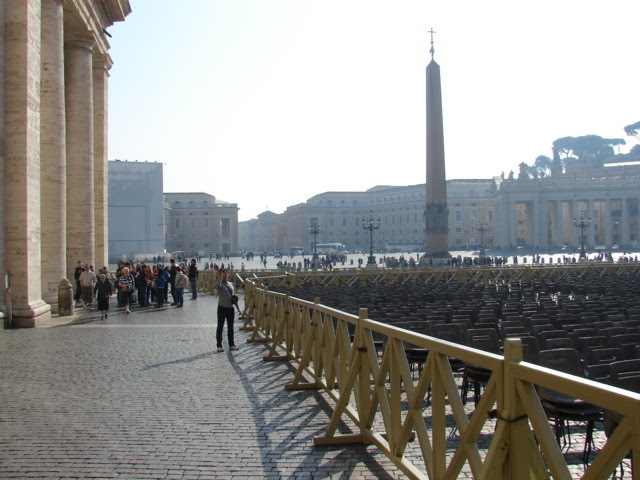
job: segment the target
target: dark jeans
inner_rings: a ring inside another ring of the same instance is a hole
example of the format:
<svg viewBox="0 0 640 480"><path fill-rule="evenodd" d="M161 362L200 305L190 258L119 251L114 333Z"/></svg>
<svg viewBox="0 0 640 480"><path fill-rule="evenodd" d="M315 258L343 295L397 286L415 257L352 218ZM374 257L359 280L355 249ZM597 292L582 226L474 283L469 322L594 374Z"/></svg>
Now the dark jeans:
<svg viewBox="0 0 640 480"><path fill-rule="evenodd" d="M146 301L147 293L147 287L145 286L142 286L138 287L138 303L140 307L143 307L147 305Z"/></svg>
<svg viewBox="0 0 640 480"><path fill-rule="evenodd" d="M234 340L234 336L233 325L235 312L234 308L230 308L218 306L217 313L217 333L216 337L217 341L217 347L222 347L222 341L224 325L226 319L227 323L227 327L228 341L229 347L235 346Z"/></svg>
<svg viewBox="0 0 640 480"><path fill-rule="evenodd" d="M175 285L174 283L170 283L170 287L172 299L172 303L175 304L179 303L178 302L177 294Z"/></svg>
<svg viewBox="0 0 640 480"><path fill-rule="evenodd" d="M197 288L197 278L195 277L189 279L191 286L192 291L192 295L191 297L192 299L196 299L198 295Z"/></svg>
<svg viewBox="0 0 640 480"><path fill-rule="evenodd" d="M164 303L165 299L165 295L164 294L166 290L166 287L156 287L156 293L157 305L158 307L162 307Z"/></svg>
<svg viewBox="0 0 640 480"><path fill-rule="evenodd" d="M176 288L177 302L177 303L179 306L183 306L184 298L184 288Z"/></svg>
<svg viewBox="0 0 640 480"><path fill-rule="evenodd" d="M78 302L81 300L81 288L80 281L78 278L76 281L76 290L74 296L75 301Z"/></svg>
<svg viewBox="0 0 640 480"><path fill-rule="evenodd" d="M131 304L133 290L129 290L131 291L121 291L121 302L123 307L128 308Z"/></svg>

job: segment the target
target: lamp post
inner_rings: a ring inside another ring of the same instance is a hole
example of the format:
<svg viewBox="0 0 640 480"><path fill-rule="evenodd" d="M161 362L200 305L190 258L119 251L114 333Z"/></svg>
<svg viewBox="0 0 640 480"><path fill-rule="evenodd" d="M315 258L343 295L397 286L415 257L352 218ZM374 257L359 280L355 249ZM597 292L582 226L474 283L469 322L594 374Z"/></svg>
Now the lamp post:
<svg viewBox="0 0 640 480"><path fill-rule="evenodd" d="M369 214L368 220L362 218L362 226L364 230L368 230L370 233L370 254L368 258L367 265L370 266L376 266L376 261L373 255L373 231L380 228L381 221L380 219L374 220L372 209Z"/></svg>
<svg viewBox="0 0 640 480"><path fill-rule="evenodd" d="M581 244L579 258L584 259L586 258L585 243L584 231L586 227L587 227L591 224L592 220L589 216L589 219L582 216L579 218L574 218L573 221L574 226L580 228L580 242Z"/></svg>
<svg viewBox="0 0 640 480"><path fill-rule="evenodd" d="M480 232L481 237L480 242L480 257L484 257L485 255L484 240L484 231L488 231L488 227L485 225L479 225L481 226L475 228Z"/></svg>
<svg viewBox="0 0 640 480"><path fill-rule="evenodd" d="M313 260L314 262L318 260L317 247L317 235L323 231L323 226L318 224L318 220L314 220L313 224L307 226L307 231L313 235L314 237L314 249Z"/></svg>

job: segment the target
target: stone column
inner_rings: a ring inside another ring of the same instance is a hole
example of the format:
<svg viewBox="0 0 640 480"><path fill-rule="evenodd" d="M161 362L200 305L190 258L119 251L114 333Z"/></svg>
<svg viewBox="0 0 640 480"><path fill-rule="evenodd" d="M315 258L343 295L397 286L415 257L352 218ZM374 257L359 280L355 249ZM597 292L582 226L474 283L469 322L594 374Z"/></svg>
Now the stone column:
<svg viewBox="0 0 640 480"><path fill-rule="evenodd" d="M556 232L557 230L556 244L558 248L563 248L564 232L564 223L563 200L557 200L555 206L556 204Z"/></svg>
<svg viewBox="0 0 640 480"><path fill-rule="evenodd" d="M5 175L3 188L5 199L6 226L5 231L5 249L10 253L6 258L6 268L10 277L13 311L13 327L35 327L37 320L50 318L50 307L41 299L40 204L40 98L41 0L5 0L2 5L5 9L5 54L8 61L4 64L5 78Z"/></svg>
<svg viewBox="0 0 640 480"><path fill-rule="evenodd" d="M41 112L40 139L41 161L40 182L42 239L41 243L42 261L42 294L45 301L52 305L55 312L58 299L58 284L66 275L66 160L64 78L63 13L62 0L42 0L42 37L41 86Z"/></svg>
<svg viewBox="0 0 640 480"><path fill-rule="evenodd" d="M585 245L589 248L594 248L596 244L595 237L595 226L593 220L595 219L594 210L594 200L586 200L587 208L585 214L586 218L591 218L592 220L591 224L585 229Z"/></svg>
<svg viewBox="0 0 640 480"><path fill-rule="evenodd" d="M622 197L621 200L621 205L620 230L621 234L619 242L620 246L622 247L630 244L630 231L629 204L629 199Z"/></svg>
<svg viewBox="0 0 640 480"><path fill-rule="evenodd" d="M516 208L516 204L513 200L509 202L508 209L508 217L509 239L513 247L517 249L518 245L517 240L518 240L517 233L517 229Z"/></svg>
<svg viewBox="0 0 640 480"><path fill-rule="evenodd" d="M580 228L573 226L572 245L574 248L578 248L580 245ZM578 206L578 199L573 199L575 200L571 200L572 223L574 219L579 219Z"/></svg>
<svg viewBox="0 0 640 480"><path fill-rule="evenodd" d="M66 133L67 157L66 185L67 209L67 276L71 279L77 261L93 264L95 260L94 209L94 139L93 116L93 81L92 42L88 40L73 40L65 43L65 92L67 129Z"/></svg>
<svg viewBox="0 0 640 480"><path fill-rule="evenodd" d="M501 249L507 249L509 245L508 238L509 228L507 220L506 207L506 197L502 196L496 204L496 217L495 222L499 238L498 242Z"/></svg>
<svg viewBox="0 0 640 480"><path fill-rule="evenodd" d="M5 152L4 103L4 95L0 95L0 186L4 189L5 181ZM0 272L6 272L5 245L5 207L4 194L0 193ZM0 33L0 65L3 65L0 69L0 92L5 92L5 73L4 69L5 57L5 37L4 33L5 19L5 8L0 8L0 29L3 29ZM6 293L5 275L0 274L0 318L5 317L2 312L6 312Z"/></svg>
<svg viewBox="0 0 640 480"><path fill-rule="evenodd" d="M612 231L613 229L611 211L611 199L607 198L605 201L604 224L605 232L605 248L609 250L612 246Z"/></svg>
<svg viewBox="0 0 640 480"><path fill-rule="evenodd" d="M107 117L108 105L107 101L108 87L108 71L112 64L109 55L93 55L93 76L94 136L94 199L95 205L94 209L95 223L95 261L97 269L108 264L108 172Z"/></svg>

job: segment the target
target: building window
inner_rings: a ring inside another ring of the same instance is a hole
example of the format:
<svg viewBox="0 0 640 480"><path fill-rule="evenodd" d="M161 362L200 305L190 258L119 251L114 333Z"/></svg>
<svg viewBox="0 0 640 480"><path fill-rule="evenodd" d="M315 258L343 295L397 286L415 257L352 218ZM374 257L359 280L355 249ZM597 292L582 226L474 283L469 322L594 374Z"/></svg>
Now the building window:
<svg viewBox="0 0 640 480"><path fill-rule="evenodd" d="M461 227L456 227L455 231L457 232L455 233L461 233L462 231Z"/></svg>
<svg viewBox="0 0 640 480"><path fill-rule="evenodd" d="M472 210L471 215L471 220L472 222L476 222L477 220L477 212L476 210Z"/></svg>
<svg viewBox="0 0 640 480"><path fill-rule="evenodd" d="M223 237L227 237L230 236L230 219L228 218L225 218L221 219L221 232Z"/></svg>
<svg viewBox="0 0 640 480"><path fill-rule="evenodd" d="M176 219L176 228L179 229L181 228L181 221L180 219Z"/></svg>
<svg viewBox="0 0 640 480"><path fill-rule="evenodd" d="M347 225L347 219L348 218L344 217L342 219L342 225L345 226Z"/></svg>
<svg viewBox="0 0 640 480"><path fill-rule="evenodd" d="M457 222L461 222L462 220L462 212L459 210L455 210L455 221Z"/></svg>
<svg viewBox="0 0 640 480"><path fill-rule="evenodd" d="M204 228L208 228L209 227L208 220L209 219L204 219L203 222L203 226Z"/></svg>
<svg viewBox="0 0 640 480"><path fill-rule="evenodd" d="M329 220L329 224L332 228L334 225L334 217L330 217Z"/></svg>
<svg viewBox="0 0 640 480"><path fill-rule="evenodd" d="M488 221L493 221L493 212L494 211L490 210L488 212L487 210L487 215Z"/></svg>

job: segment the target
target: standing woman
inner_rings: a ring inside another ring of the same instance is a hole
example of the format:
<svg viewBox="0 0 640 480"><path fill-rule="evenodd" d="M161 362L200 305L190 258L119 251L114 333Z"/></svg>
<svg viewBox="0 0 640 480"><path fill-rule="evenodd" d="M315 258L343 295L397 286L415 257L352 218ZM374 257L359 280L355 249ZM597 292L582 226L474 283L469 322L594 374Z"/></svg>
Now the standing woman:
<svg viewBox="0 0 640 480"><path fill-rule="evenodd" d="M126 315L130 314L130 307L134 286L134 277L130 273L129 267L124 267L122 270L122 275L120 276L119 283L121 294L121 301L122 305L125 309Z"/></svg>
<svg viewBox="0 0 640 480"><path fill-rule="evenodd" d="M239 350L235 344L234 339L233 323L235 311L234 310L234 303L237 304L237 297L234 292L234 287L228 280L228 271L221 268L218 272L217 292L218 290L217 327L217 351L220 352L224 351L222 344L223 331L226 320L227 326L228 342L230 350Z"/></svg>
<svg viewBox="0 0 640 480"><path fill-rule="evenodd" d="M94 288L94 293L96 293L98 309L102 315L102 320L104 320L108 317L109 301L111 297L112 293L112 287L111 281L107 279L106 274L99 274L98 280Z"/></svg>

